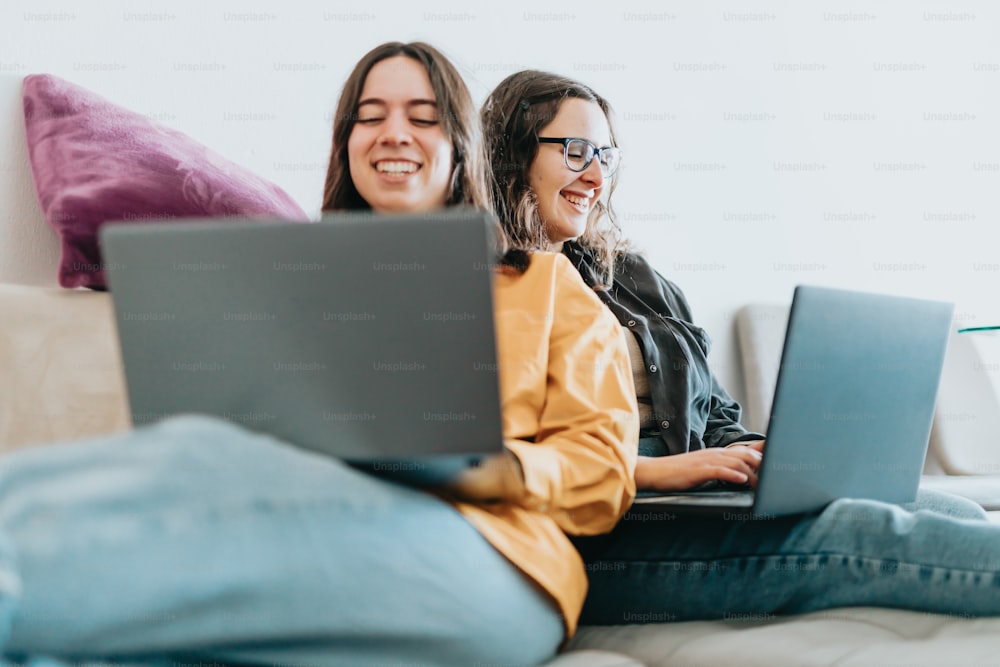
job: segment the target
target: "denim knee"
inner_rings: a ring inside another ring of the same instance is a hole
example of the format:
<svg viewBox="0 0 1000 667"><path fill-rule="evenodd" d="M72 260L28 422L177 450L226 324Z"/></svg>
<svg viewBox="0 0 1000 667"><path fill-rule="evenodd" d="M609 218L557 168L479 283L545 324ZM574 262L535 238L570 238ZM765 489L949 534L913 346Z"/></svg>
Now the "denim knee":
<svg viewBox="0 0 1000 667"><path fill-rule="evenodd" d="M463 630L451 639L457 647L457 665L474 664L533 665L546 662L554 657L565 636L565 622L555 603L525 578L509 588L505 594L497 595L497 590L468 591L468 607L456 609L456 616L466 616ZM476 620L470 626L470 619Z"/></svg>
<svg viewBox="0 0 1000 667"><path fill-rule="evenodd" d="M910 503L902 504L903 509L913 512L921 510L927 510L962 519L986 520L988 516L983 508L978 504L970 499L942 491L922 488L918 490L916 499Z"/></svg>

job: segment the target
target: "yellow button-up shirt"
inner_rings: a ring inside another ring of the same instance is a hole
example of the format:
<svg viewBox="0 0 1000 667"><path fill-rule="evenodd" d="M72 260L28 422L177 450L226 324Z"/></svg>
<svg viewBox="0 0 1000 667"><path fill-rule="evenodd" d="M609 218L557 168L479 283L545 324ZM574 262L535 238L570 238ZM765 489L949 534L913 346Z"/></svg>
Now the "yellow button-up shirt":
<svg viewBox="0 0 1000 667"><path fill-rule="evenodd" d="M565 618L568 637L574 634L587 589L585 566L565 534L592 535L609 531L629 507L635 495L634 470L637 458L638 424L636 398L624 335L615 317L584 282L565 256L549 253L534 253L525 273L503 267L498 270L494 283L495 324L505 445L521 462L527 494L519 501L490 504L453 503L492 545L553 598Z"/></svg>

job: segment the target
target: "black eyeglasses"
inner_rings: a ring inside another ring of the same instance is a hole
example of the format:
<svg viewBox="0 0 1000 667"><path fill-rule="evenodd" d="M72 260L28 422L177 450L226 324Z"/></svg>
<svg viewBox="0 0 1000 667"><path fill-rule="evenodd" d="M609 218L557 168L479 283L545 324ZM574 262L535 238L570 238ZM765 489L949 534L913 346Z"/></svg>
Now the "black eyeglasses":
<svg viewBox="0 0 1000 667"><path fill-rule="evenodd" d="M608 177L614 174L620 166L623 154L621 149L617 147L607 147L599 148L586 139L576 138L558 138L538 137L538 143L545 143L562 144L564 148L564 160L567 167L574 172L582 172L589 167L595 156L598 158L603 177Z"/></svg>

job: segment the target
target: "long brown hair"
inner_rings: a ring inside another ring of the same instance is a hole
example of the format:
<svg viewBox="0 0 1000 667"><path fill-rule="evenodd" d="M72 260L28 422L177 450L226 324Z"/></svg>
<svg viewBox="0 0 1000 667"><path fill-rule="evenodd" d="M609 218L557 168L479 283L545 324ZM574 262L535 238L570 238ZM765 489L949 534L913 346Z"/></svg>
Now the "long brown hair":
<svg viewBox="0 0 1000 667"><path fill-rule="evenodd" d="M529 169L537 154L539 132L555 118L563 101L569 97L597 103L608 120L612 145L617 145L610 104L588 86L568 78L538 70L524 70L506 77L488 97L482 108L481 116L487 153L491 159L493 176L492 199L509 247L528 249L544 249L550 246L545 223L538 213L536 200L530 186ZM599 266L600 278L608 285L612 279L615 260L626 248L611 200L617 181L617 173L609 178L605 197L595 205L588 218L586 228L578 242L593 253Z"/></svg>
<svg viewBox="0 0 1000 667"><path fill-rule="evenodd" d="M404 56L415 60L425 68L435 96L443 129L452 144L452 181L446 205L467 205L492 210L489 187L489 163L485 157L481 131L470 92L454 65L434 47L422 42L387 42L371 50L360 59L346 80L338 102L333 128L332 145L322 204L322 211L369 209L370 205L359 194L350 175L348 155L348 141L357 119L358 103L368 74L376 64L391 57Z"/></svg>

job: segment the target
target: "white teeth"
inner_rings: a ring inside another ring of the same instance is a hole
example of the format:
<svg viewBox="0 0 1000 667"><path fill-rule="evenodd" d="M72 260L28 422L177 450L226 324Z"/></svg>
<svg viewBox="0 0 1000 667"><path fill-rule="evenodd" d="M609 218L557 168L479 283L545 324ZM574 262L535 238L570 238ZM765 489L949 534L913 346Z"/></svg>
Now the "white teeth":
<svg viewBox="0 0 1000 667"><path fill-rule="evenodd" d="M585 198L567 194L561 195L571 203L578 206L585 207L589 207L589 200Z"/></svg>
<svg viewBox="0 0 1000 667"><path fill-rule="evenodd" d="M392 174L411 173L417 171L419 165L406 161L378 161L375 166L378 171L383 173Z"/></svg>

